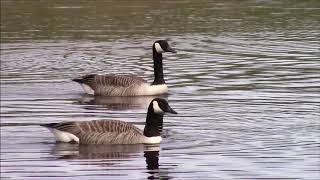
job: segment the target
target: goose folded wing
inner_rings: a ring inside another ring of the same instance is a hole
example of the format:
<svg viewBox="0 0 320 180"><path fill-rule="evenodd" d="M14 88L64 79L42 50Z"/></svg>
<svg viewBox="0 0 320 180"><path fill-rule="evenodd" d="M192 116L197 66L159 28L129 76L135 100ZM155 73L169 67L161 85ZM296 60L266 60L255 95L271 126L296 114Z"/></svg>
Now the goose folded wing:
<svg viewBox="0 0 320 180"><path fill-rule="evenodd" d="M85 133L94 132L103 133L107 132L120 133L126 132L130 132L132 131L137 133L141 133L141 130L133 125L133 124L117 120L92 120L94 121L89 121L69 122L65 122L54 125L52 128L59 129L57 130L68 132L73 134L76 135L80 133L87 132Z"/></svg>
<svg viewBox="0 0 320 180"><path fill-rule="evenodd" d="M140 85L143 83L147 83L141 77L125 75L98 75L92 74L94 75L87 75L83 77L82 78L82 83L86 84L93 88L96 87L106 86L123 87L128 87L134 85Z"/></svg>
<svg viewBox="0 0 320 180"><path fill-rule="evenodd" d="M102 132L104 133L98 132L83 132L77 135L78 136L80 140L80 144L134 144L141 143L142 141L142 134L138 133L135 131L128 131L126 132L119 133L113 132Z"/></svg>

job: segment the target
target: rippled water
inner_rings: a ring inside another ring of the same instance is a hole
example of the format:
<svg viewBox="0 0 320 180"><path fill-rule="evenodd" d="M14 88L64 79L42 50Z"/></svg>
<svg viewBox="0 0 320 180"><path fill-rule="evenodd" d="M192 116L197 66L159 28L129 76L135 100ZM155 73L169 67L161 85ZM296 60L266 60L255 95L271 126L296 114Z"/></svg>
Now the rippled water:
<svg viewBox="0 0 320 180"><path fill-rule="evenodd" d="M11 179L170 179L320 179L320 54L319 50L320 16L320 1L267 1L231 1L148 1L122 2L102 1L94 2L80 1L76 6L73 1L63 2L30 2L1 1L1 48L1 177ZM171 105L179 114L175 116L166 116L164 120L164 141L158 146L131 145L115 146L79 146L71 144L55 144L52 134L37 124L52 122L104 119L117 119L134 123L143 129L147 105L153 97L109 98L86 96L78 84L69 80L87 73L113 73L136 74L151 82L153 74L151 46L154 40L168 38L171 45L178 50L178 54L164 54L165 78L171 93L166 97Z"/></svg>

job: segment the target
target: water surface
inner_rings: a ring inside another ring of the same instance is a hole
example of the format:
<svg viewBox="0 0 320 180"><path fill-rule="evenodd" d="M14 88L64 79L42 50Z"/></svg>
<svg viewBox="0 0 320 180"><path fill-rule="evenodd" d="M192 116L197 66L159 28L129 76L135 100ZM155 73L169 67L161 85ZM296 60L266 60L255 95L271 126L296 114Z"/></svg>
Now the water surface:
<svg viewBox="0 0 320 180"><path fill-rule="evenodd" d="M1 3L1 177L7 179L212 179L320 179L320 120L320 63L319 59L320 5L319 1L241 1L146 1L93 1L27 2L6 0ZM166 116L164 120L164 141L158 146L131 145L117 146L79 146L71 144L55 144L52 134L37 124L52 122L106 119L118 119L133 123L143 129L148 104L153 97L105 98L84 95L80 86L69 80L88 73L112 73L135 74L152 83L153 76L151 44L158 39L168 39L171 45L178 50L178 54L164 54L165 78L171 92L167 97L171 106L180 114L173 116Z"/></svg>

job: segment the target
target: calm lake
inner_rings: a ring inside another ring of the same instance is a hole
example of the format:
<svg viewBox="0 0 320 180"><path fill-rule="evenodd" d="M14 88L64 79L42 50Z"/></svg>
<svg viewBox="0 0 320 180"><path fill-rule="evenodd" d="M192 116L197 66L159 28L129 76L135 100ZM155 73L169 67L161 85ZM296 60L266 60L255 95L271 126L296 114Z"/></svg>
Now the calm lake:
<svg viewBox="0 0 320 180"><path fill-rule="evenodd" d="M320 0L294 1L290 0L200 1L185 0L181 1L88 1L84 0L52 1L25 1L1 0L1 179L53 179L124 179L277 179L301 179L316 180L320 178ZM164 74L170 93L167 97L170 105L180 114L164 116L164 140L160 145L152 146L141 145L93 146L56 143L51 133L38 124L53 122L107 119L116 119L133 123L143 129L148 105L154 97L96 97L85 95L78 84L69 80L89 73L134 74L143 77L149 82L153 81L152 45L154 41L167 38L171 46L178 50L178 54L163 54Z"/></svg>

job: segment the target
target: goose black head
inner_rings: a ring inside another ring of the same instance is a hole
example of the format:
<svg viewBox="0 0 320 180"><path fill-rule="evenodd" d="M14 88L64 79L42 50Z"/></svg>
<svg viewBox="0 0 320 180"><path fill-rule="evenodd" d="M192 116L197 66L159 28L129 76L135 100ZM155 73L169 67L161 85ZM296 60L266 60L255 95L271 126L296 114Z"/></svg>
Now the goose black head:
<svg viewBox="0 0 320 180"><path fill-rule="evenodd" d="M158 53L168 52L177 53L175 52L177 51L170 47L170 46L166 40L157 40L159 41L155 41L153 45L153 49Z"/></svg>
<svg viewBox="0 0 320 180"><path fill-rule="evenodd" d="M178 113L171 108L166 100L160 98L156 98L151 101L150 106L151 106L154 113L159 114L163 114L167 112L168 113L176 114Z"/></svg>

